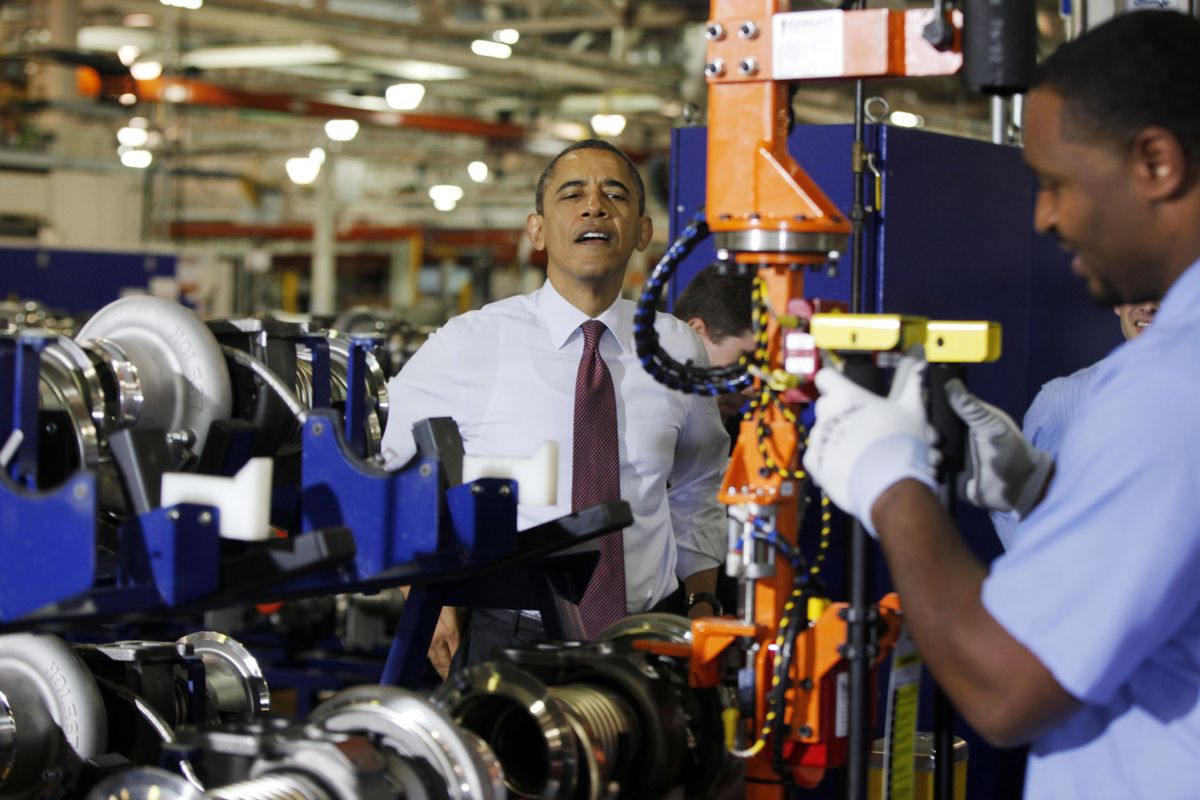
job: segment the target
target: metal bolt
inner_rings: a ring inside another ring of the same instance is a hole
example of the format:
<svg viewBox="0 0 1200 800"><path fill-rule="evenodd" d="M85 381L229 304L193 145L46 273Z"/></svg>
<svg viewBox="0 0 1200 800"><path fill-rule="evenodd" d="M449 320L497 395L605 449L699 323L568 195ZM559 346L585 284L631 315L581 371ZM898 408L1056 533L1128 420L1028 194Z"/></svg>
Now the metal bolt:
<svg viewBox="0 0 1200 800"><path fill-rule="evenodd" d="M319 436L323 435L324 431L324 426L322 422L317 422L312 425L312 434L315 436Z"/></svg>
<svg viewBox="0 0 1200 800"><path fill-rule="evenodd" d="M171 520L176 521L180 518L180 514L178 510L173 509L168 512L167 517Z"/></svg>
<svg viewBox="0 0 1200 800"><path fill-rule="evenodd" d="M74 498L78 501L83 501L87 499L89 495L88 485L84 482L80 481L74 485L73 492Z"/></svg>
<svg viewBox="0 0 1200 800"><path fill-rule="evenodd" d="M506 485L502 485L499 489L499 494L503 497L507 497L511 495L511 490L510 486Z"/></svg>
<svg viewBox="0 0 1200 800"><path fill-rule="evenodd" d="M738 73L744 76L751 76L757 74L758 70L758 64L756 59L751 57L742 60L738 66Z"/></svg>
<svg viewBox="0 0 1200 800"><path fill-rule="evenodd" d="M724 76L726 70L726 66L723 59L718 58L707 63L705 67L705 73L708 78Z"/></svg>
<svg viewBox="0 0 1200 800"><path fill-rule="evenodd" d="M805 691L811 691L814 685L811 678L804 678L800 683L800 688Z"/></svg>
<svg viewBox="0 0 1200 800"><path fill-rule="evenodd" d="M712 22L707 25L705 29L705 35L708 40L713 41L718 41L724 39L726 32L723 26L718 22Z"/></svg>
<svg viewBox="0 0 1200 800"><path fill-rule="evenodd" d="M53 435L58 432L58 426L56 422L50 421L45 426L45 432L48 434Z"/></svg>
<svg viewBox="0 0 1200 800"><path fill-rule="evenodd" d="M211 524L213 519L211 512L203 511L198 515L197 520L200 525L207 526Z"/></svg>
<svg viewBox="0 0 1200 800"><path fill-rule="evenodd" d="M813 732L812 728L805 725L797 728L797 734L802 738L806 738L812 736Z"/></svg>
<svg viewBox="0 0 1200 800"><path fill-rule="evenodd" d="M470 488L470 492L475 495L481 494L483 492L483 488L477 483L473 483Z"/></svg>
<svg viewBox="0 0 1200 800"><path fill-rule="evenodd" d="M433 469L431 465L427 463L422 463L419 468L419 473L421 477L426 478L430 477L433 473Z"/></svg>
<svg viewBox="0 0 1200 800"><path fill-rule="evenodd" d="M745 39L753 39L757 37L759 32L759 28L755 22L749 20L742 23L739 27L737 32L739 37Z"/></svg>

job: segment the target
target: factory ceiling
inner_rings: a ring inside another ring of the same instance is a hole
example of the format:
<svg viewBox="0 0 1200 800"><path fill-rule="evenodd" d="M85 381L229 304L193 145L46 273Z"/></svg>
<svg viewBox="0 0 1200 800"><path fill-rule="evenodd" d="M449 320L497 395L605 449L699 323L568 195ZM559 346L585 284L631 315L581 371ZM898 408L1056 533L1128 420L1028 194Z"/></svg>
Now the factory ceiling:
<svg viewBox="0 0 1200 800"><path fill-rule="evenodd" d="M667 152L671 127L704 121L704 35L709 3L695 0L169 0L18 0L0 5L0 35L5 53L3 115L9 119L46 101L85 129L111 129L107 143L134 115L147 121L160 164L167 160L196 179L235 175L249 187L287 186L285 161L328 143L324 122L336 118L355 119L361 126L353 141L331 146L359 188L351 193L361 218L411 222L387 211L408 206L430 212L426 188L436 183L467 183L466 164L478 160L490 165L490 176L469 194L480 223L514 217L504 209L524 205L539 165L566 142L604 130L619 114L625 128L604 134L640 158L652 161ZM920 114L930 129L983 137L988 130L986 101L969 96L954 78L869 84L868 93L886 97L893 108ZM827 83L800 88L793 103L797 122L849 122L852 112L850 85ZM58 141L59 157L116 163L100 146L66 145L73 137L60 128L48 134ZM1048 48L1062 35L1054 0L1042 0L1038 23ZM191 220L220 216L194 200L180 215ZM75 72L70 87L53 87L51 74L67 65ZM933 4L892 0L871 7L912 8ZM801 1L792 10L831 8L837 3Z"/></svg>

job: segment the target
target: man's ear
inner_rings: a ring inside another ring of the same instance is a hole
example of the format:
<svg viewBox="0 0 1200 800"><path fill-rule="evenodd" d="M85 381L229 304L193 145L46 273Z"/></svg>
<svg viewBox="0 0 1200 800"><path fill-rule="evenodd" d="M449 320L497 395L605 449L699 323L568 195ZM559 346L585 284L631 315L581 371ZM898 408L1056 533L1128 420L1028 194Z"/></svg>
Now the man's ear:
<svg viewBox="0 0 1200 800"><path fill-rule="evenodd" d="M545 250L545 240L543 230L544 217L540 214L530 213L527 218L525 227L527 235L535 250L540 251Z"/></svg>
<svg viewBox="0 0 1200 800"><path fill-rule="evenodd" d="M1135 134L1131 149L1136 183L1150 199L1157 200L1168 199L1180 193L1186 184L1187 162L1181 143L1175 134L1165 128L1150 126L1139 131Z"/></svg>
<svg viewBox="0 0 1200 800"><path fill-rule="evenodd" d="M707 326L704 320L698 317L692 317L686 321L686 324L690 326L696 333L704 339L707 339Z"/></svg>
<svg viewBox="0 0 1200 800"><path fill-rule="evenodd" d="M639 233L636 248L639 252L645 250L651 242L653 235L653 226L652 219L648 216L643 216L638 219L639 227Z"/></svg>

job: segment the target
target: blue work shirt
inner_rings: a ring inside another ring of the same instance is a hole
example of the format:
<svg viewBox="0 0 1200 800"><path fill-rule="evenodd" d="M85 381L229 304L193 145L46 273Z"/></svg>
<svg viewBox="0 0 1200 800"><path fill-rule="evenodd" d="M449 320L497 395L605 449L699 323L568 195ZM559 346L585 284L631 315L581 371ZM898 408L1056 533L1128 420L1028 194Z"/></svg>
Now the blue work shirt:
<svg viewBox="0 0 1200 800"><path fill-rule="evenodd" d="M1091 397L1067 433L1048 495L1027 519L1012 550L994 562L983 589L984 606L1005 629L1037 656L1065 690L1081 702L1080 708L1031 744L1025 796L1030 800L1070 798L1200 798L1200 265L1197 261L1172 285L1150 330L1119 348L1097 367Z"/></svg>
<svg viewBox="0 0 1200 800"><path fill-rule="evenodd" d="M1043 385L1034 399L1023 418L1022 431L1025 437L1035 447L1057 458L1066 430L1075 419L1091 391L1092 383L1104 364L1103 360L1064 377L1056 378ZM998 536L1006 550L1012 547L1018 532L1019 521L1016 512L992 512L990 516Z"/></svg>

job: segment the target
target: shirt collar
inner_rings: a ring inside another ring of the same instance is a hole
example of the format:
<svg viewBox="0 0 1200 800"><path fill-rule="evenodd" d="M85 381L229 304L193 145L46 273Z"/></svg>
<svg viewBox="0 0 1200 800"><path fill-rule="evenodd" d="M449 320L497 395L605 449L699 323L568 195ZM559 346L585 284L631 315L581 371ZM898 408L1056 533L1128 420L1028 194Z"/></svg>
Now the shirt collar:
<svg viewBox="0 0 1200 800"><path fill-rule="evenodd" d="M1185 270L1168 290L1161 303L1149 333L1160 324L1173 322L1178 317L1182 319L1185 315L1191 315L1200 311L1200 259Z"/></svg>
<svg viewBox="0 0 1200 800"><path fill-rule="evenodd" d="M584 322L592 318L562 297L548 280L534 294L534 301L540 316L549 331L555 349L561 349ZM632 311L618 299L595 318L604 323L623 352L629 345L621 331L632 330Z"/></svg>

